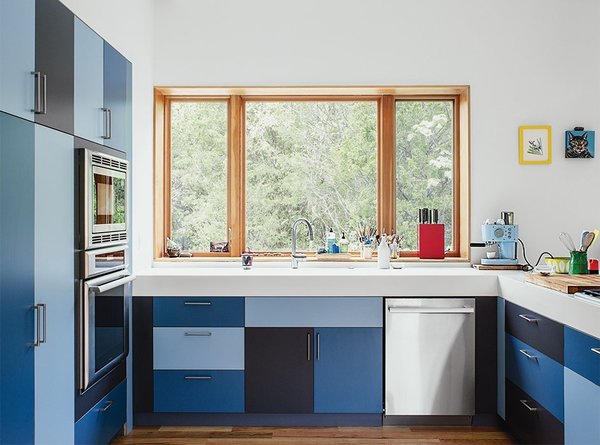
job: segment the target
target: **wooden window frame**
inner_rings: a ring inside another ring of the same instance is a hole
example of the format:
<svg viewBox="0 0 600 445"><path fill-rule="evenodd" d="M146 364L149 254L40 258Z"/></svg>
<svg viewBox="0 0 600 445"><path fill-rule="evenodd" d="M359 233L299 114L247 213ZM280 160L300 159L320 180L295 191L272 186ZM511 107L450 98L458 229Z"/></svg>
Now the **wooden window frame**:
<svg viewBox="0 0 600 445"><path fill-rule="evenodd" d="M166 254L166 239L171 233L170 109L173 102L190 101L224 101L228 102L227 181L227 222L230 235L230 253L192 252L193 260L232 260L241 255L246 243L245 198L246 194L245 159L245 104L250 101L377 101L377 229L395 230L396 218L396 146L395 113L397 101L428 100L432 101L453 100L454 127L453 156L453 250L446 253L445 261L470 261L469 241L470 207L470 102L470 86L393 87L155 87L154 94L154 250L154 260L170 260ZM418 261L418 251L402 251L401 261ZM261 252L266 258L289 256L289 252Z"/></svg>

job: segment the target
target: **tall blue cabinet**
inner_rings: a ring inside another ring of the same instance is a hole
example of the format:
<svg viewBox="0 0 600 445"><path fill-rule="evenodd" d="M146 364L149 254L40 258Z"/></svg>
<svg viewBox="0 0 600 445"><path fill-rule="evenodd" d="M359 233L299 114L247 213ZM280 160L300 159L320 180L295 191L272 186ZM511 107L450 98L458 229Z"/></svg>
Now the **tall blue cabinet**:
<svg viewBox="0 0 600 445"><path fill-rule="evenodd" d="M72 444L77 442L75 423L75 304L77 293L74 243L75 225L75 135L127 153L127 158L131 161L132 64L58 0L0 0L0 444ZM94 442L107 442L125 420L126 401L119 407ZM126 382L119 386L119 394L125 392ZM80 442L90 441L80 433Z"/></svg>

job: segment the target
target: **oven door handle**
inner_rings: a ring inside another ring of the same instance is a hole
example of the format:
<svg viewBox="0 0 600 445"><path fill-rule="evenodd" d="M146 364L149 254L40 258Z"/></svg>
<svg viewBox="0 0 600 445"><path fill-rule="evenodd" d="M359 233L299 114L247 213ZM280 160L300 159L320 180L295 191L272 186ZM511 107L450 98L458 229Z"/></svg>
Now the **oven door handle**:
<svg viewBox="0 0 600 445"><path fill-rule="evenodd" d="M113 281L107 282L107 283L95 286L90 286L89 289L94 292L99 293L103 293L117 287L131 282L136 279L136 276L132 274Z"/></svg>

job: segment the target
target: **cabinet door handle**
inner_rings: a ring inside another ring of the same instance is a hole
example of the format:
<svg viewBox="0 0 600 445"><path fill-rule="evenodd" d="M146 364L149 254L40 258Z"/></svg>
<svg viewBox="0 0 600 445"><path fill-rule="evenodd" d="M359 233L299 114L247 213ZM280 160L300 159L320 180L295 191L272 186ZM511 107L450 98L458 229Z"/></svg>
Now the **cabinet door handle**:
<svg viewBox="0 0 600 445"><path fill-rule="evenodd" d="M187 380L212 380L212 376L184 376L184 379Z"/></svg>
<svg viewBox="0 0 600 445"><path fill-rule="evenodd" d="M104 114L104 126L102 138L106 140L111 139L111 132L112 134L111 125L111 110L108 108L102 108L102 110Z"/></svg>
<svg viewBox="0 0 600 445"><path fill-rule="evenodd" d="M600 355L600 347L598 348L591 348L591 351L595 353Z"/></svg>
<svg viewBox="0 0 600 445"><path fill-rule="evenodd" d="M103 412L109 411L107 410L112 406L113 402L114 401L107 401L106 405L98 411Z"/></svg>
<svg viewBox="0 0 600 445"><path fill-rule="evenodd" d="M310 361L311 359L311 334L309 333L307 333L307 360Z"/></svg>
<svg viewBox="0 0 600 445"><path fill-rule="evenodd" d="M34 106L32 110L35 114L43 114L43 104L42 100L43 100L42 96L43 92L42 81L42 75L40 71L36 71L31 73L34 77Z"/></svg>
<svg viewBox="0 0 600 445"><path fill-rule="evenodd" d="M42 105L41 114L45 115L47 112L47 75L43 74L42 77L42 89L43 87L42 100L43 98Z"/></svg>
<svg viewBox="0 0 600 445"><path fill-rule="evenodd" d="M111 109L107 109L108 115L108 128L107 139L112 139L112 113Z"/></svg>
<svg viewBox="0 0 600 445"><path fill-rule="evenodd" d="M40 309L42 309L43 316L42 317L42 322L43 326L42 328L43 338L39 340L39 344L46 343L47 341L47 309L46 304L39 304Z"/></svg>
<svg viewBox="0 0 600 445"><path fill-rule="evenodd" d="M316 360L320 360L320 333L317 333L316 336Z"/></svg>
<svg viewBox="0 0 600 445"><path fill-rule="evenodd" d="M539 320L535 318L530 317L524 314L520 314L519 317L525 320L529 323L537 323Z"/></svg>
<svg viewBox="0 0 600 445"><path fill-rule="evenodd" d="M212 335L213 334L209 331L198 331L192 332L194 331L188 331L190 332L185 332L185 336L196 337L208 337Z"/></svg>
<svg viewBox="0 0 600 445"><path fill-rule="evenodd" d="M520 400L520 404L521 402L530 412L534 412L538 411L538 409L537 407L533 407L529 405L527 400Z"/></svg>
<svg viewBox="0 0 600 445"><path fill-rule="evenodd" d="M210 302L200 302L186 301L185 300L184 305L193 306L211 306L212 303Z"/></svg>
<svg viewBox="0 0 600 445"><path fill-rule="evenodd" d="M537 360L537 356L534 356L528 353L526 350L522 349L518 351L528 358L529 359L538 361Z"/></svg>
<svg viewBox="0 0 600 445"><path fill-rule="evenodd" d="M39 304L35 304L32 308L35 312L36 333L35 338L33 345L35 347L39 347L41 343L40 338L41 325L40 308Z"/></svg>

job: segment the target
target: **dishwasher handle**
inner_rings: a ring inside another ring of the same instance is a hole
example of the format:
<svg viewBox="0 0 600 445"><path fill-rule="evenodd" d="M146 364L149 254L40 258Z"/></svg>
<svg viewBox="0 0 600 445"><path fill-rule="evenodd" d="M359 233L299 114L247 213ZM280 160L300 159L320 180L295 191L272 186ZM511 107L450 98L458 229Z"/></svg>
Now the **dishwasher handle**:
<svg viewBox="0 0 600 445"><path fill-rule="evenodd" d="M389 306L387 310L391 313L402 313L425 314L471 314L475 312L475 308L471 307L443 308L444 307L422 307L400 306Z"/></svg>

